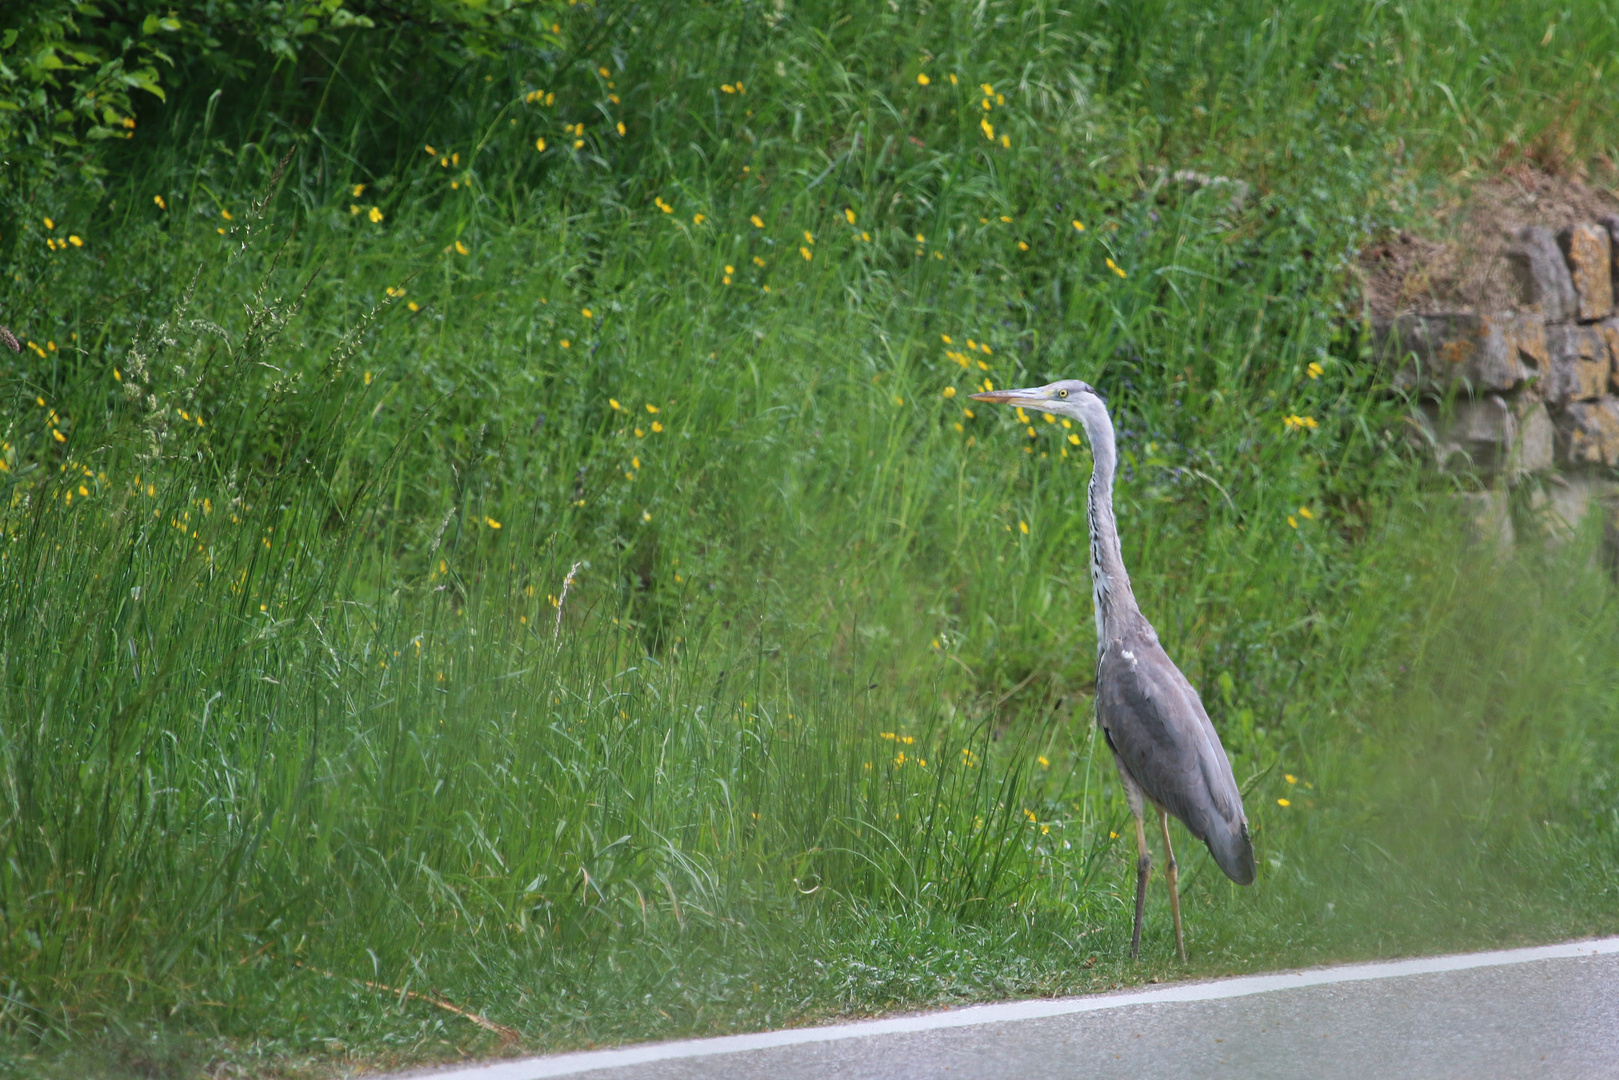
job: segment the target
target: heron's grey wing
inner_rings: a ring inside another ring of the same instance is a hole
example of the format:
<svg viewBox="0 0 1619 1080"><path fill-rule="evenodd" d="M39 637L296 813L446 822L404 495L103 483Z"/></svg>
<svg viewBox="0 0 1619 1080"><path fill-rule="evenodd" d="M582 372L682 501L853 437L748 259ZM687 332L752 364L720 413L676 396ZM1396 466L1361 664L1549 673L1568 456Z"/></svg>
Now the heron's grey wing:
<svg viewBox="0 0 1619 1080"><path fill-rule="evenodd" d="M1205 842L1221 867L1232 879L1245 884L1253 879L1253 858L1240 796L1229 759L1194 689L1150 633L1126 633L1105 648L1098 665L1097 717L1119 762L1148 797L1182 821L1197 838Z"/></svg>

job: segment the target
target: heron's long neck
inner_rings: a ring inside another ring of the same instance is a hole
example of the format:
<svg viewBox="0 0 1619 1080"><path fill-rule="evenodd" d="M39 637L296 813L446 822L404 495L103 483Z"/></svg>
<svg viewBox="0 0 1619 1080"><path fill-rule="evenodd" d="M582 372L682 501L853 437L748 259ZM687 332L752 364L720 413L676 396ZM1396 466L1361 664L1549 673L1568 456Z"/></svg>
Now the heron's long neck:
<svg viewBox="0 0 1619 1080"><path fill-rule="evenodd" d="M1088 518L1091 552L1090 565L1099 654L1120 630L1122 616L1138 610L1122 558L1113 504L1113 488L1117 462L1113 428L1104 411L1099 419L1083 420L1092 451L1093 471L1088 490Z"/></svg>

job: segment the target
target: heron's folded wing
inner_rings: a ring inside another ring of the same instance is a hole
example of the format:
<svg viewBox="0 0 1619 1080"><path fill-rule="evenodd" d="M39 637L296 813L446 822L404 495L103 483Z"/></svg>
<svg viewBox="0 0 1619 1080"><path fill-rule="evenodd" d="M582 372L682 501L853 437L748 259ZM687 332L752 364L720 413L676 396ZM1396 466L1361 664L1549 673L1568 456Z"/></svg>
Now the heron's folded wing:
<svg viewBox="0 0 1619 1080"><path fill-rule="evenodd" d="M1225 753L1194 690L1156 641L1133 634L1111 644L1098 661L1098 718L1123 765L1146 794L1187 825L1199 839L1206 839L1214 822L1231 823L1241 818L1240 800Z"/></svg>

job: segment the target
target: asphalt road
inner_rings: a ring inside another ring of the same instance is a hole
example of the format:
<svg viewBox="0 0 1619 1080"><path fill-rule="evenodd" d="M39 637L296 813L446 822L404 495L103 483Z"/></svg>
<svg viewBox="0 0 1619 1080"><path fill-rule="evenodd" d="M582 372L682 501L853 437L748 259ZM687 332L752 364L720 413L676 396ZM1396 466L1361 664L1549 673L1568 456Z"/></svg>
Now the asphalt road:
<svg viewBox="0 0 1619 1080"><path fill-rule="evenodd" d="M589 1080L803 1080L834 1077L852 1080L1065 1080L1151 1077L1316 1080L1583 1078L1619 1079L1619 937L1536 948L1430 958L1163 986L1139 992L1007 1003L865 1022L524 1059L411 1074L436 1080L538 1080L543 1077L582 1076Z"/></svg>

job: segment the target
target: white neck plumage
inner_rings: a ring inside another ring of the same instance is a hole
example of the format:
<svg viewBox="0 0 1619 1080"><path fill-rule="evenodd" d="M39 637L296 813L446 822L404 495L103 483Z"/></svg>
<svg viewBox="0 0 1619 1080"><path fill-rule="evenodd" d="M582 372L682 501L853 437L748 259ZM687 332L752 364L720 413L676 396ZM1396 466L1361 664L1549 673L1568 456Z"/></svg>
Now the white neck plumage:
<svg viewBox="0 0 1619 1080"><path fill-rule="evenodd" d="M1076 416L1085 428L1092 452L1093 470L1088 489L1087 511L1090 539L1090 568L1099 655L1121 630L1121 617L1136 608L1128 575L1123 563L1113 505L1113 487L1117 464L1114 431L1105 407L1098 399Z"/></svg>

